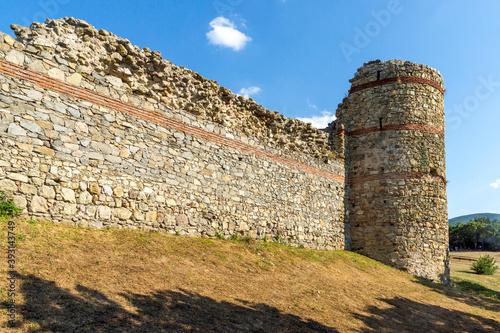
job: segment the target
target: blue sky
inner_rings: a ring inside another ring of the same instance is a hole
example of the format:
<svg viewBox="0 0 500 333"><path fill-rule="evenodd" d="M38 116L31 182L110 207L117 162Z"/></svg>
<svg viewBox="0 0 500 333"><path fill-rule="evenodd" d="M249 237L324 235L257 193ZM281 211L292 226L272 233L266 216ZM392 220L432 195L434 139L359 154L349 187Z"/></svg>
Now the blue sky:
<svg viewBox="0 0 500 333"><path fill-rule="evenodd" d="M0 31L11 34L10 23L26 25L34 21L67 16L84 19L96 27L105 29L127 39L139 46L161 51L163 56L176 64L192 69L237 93L248 95L271 110L276 110L290 117L308 118L321 125L335 113L336 108L350 87L349 80L363 63L376 59L401 59L429 65L439 70L444 77L446 91L445 106L447 125L446 141L449 217L480 212L500 212L500 137L498 133L500 122L500 2L495 0L476 2L461 0L429 1L391 0L369 1L297 0L235 0L99 1L55 0L25 1L4 1L0 6Z"/></svg>

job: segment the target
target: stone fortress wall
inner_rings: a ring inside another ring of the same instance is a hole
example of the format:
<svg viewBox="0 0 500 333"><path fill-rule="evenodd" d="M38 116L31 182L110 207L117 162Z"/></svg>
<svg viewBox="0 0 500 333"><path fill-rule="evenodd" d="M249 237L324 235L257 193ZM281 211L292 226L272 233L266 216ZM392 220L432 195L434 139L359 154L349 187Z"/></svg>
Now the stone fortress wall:
<svg viewBox="0 0 500 333"><path fill-rule="evenodd" d="M1 115L0 132L0 188L13 195L16 201L31 217L82 226L138 228L199 236L231 235L236 233L262 239L279 237L293 244L334 249L345 249L344 216L344 164L329 147L327 134L299 121L281 116L227 90L191 71L175 66L154 52L139 49L128 42L78 20L64 19L35 25L28 29L14 26L19 42L3 35L0 54Z"/></svg>
<svg viewBox="0 0 500 333"><path fill-rule="evenodd" d="M354 249L389 264L427 278L445 281L447 261L446 197L444 175L444 118L442 102L442 79L438 72L428 67L397 61L368 63L357 72L349 95L339 107L336 121L324 131L266 109L253 101L239 96L194 72L177 66L162 58L159 52L139 48L128 41L76 19L65 18L32 24L29 28L12 25L17 40L0 33L0 185L30 217L81 226L135 228L198 236L245 235L259 239L282 239L291 244L315 248L346 249Z"/></svg>

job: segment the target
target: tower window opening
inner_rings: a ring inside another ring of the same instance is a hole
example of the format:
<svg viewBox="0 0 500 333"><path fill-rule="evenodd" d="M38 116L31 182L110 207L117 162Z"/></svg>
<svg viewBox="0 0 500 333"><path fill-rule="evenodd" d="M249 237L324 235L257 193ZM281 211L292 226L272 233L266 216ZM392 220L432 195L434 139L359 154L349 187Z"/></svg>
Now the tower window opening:
<svg viewBox="0 0 500 333"><path fill-rule="evenodd" d="M383 129L382 120L384 118L379 118L379 129L382 130Z"/></svg>
<svg viewBox="0 0 500 333"><path fill-rule="evenodd" d="M380 80L381 71L377 71L377 80Z"/></svg>

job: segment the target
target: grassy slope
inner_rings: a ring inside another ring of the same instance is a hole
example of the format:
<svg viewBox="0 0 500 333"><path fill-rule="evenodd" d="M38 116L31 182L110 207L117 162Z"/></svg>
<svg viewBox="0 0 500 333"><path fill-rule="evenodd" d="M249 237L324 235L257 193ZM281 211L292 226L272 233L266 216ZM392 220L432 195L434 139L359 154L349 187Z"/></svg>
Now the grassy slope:
<svg viewBox="0 0 500 333"><path fill-rule="evenodd" d="M17 269L20 275L17 297L19 326L16 331L63 332L161 332L183 331L206 332L406 332L496 332L500 331L500 300L468 293L425 282L352 252L299 249L271 243L198 239L135 231L91 230L51 224L18 221L16 230L18 234ZM6 260L0 264L0 301L6 301ZM2 246L6 248L7 226L5 221L0 223ZM0 328L6 327L5 305L1 305Z"/></svg>

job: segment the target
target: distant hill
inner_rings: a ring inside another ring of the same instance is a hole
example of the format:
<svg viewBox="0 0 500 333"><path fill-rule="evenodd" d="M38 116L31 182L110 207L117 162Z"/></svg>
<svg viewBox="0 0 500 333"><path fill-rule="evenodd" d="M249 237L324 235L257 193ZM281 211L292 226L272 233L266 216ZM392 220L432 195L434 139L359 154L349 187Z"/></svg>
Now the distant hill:
<svg viewBox="0 0 500 333"><path fill-rule="evenodd" d="M482 217L489 218L492 220L496 219L500 220L500 214L492 213L476 213L478 214L473 214L465 215L449 219L449 224L451 225L455 225L459 222L463 222L461 223L464 224L476 218L480 218Z"/></svg>

